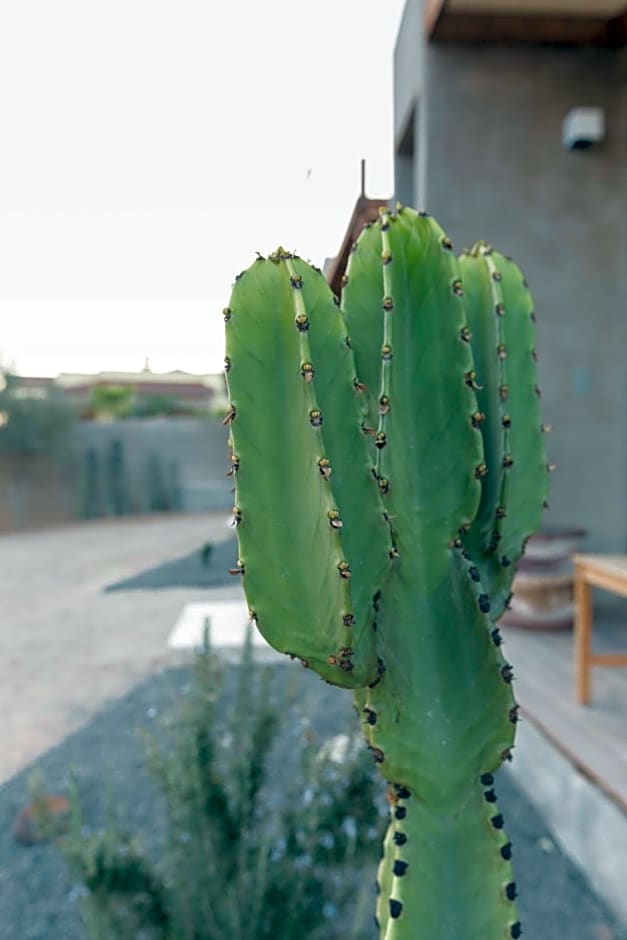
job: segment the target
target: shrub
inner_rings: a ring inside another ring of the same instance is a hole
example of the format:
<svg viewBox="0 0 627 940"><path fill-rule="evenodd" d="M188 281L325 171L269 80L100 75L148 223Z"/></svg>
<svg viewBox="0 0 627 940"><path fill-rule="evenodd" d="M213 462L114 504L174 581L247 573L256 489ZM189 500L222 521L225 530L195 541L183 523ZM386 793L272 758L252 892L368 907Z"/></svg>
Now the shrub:
<svg viewBox="0 0 627 940"><path fill-rule="evenodd" d="M196 661L192 686L179 711L168 721L161 741L153 735L146 740L147 760L167 807L168 837L157 865L143 852L140 841L123 832L112 814L107 829L86 835L76 794L73 798L73 826L63 849L73 871L85 886L85 918L90 936L99 940L288 940L323 937L364 938L363 911L372 903L361 860L381 837L384 810L376 796L380 787L364 751L350 738L319 741L303 709L303 682L289 692L285 686L286 671L280 666L261 667L254 662L249 637L238 670L227 671L212 654L207 643Z"/></svg>

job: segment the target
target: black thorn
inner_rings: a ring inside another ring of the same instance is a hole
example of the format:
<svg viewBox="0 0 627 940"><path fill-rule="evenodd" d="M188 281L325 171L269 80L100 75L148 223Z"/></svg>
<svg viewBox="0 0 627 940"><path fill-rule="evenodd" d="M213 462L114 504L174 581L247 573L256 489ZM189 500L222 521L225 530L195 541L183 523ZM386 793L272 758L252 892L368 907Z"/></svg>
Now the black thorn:
<svg viewBox="0 0 627 940"><path fill-rule="evenodd" d="M485 792L484 797L487 802L491 803L495 803L497 801L496 792L492 789L490 789Z"/></svg>
<svg viewBox="0 0 627 940"><path fill-rule="evenodd" d="M396 819L401 820L405 818L407 814L407 809L403 806L396 806L394 814Z"/></svg>
<svg viewBox="0 0 627 940"><path fill-rule="evenodd" d="M397 877L401 877L405 875L408 867L408 863L402 860L398 859L394 861L393 868L393 875Z"/></svg>
<svg viewBox="0 0 627 940"><path fill-rule="evenodd" d="M478 598L478 602L479 608L483 613L489 613L491 607L489 599L487 594L480 594Z"/></svg>
<svg viewBox="0 0 627 940"><path fill-rule="evenodd" d="M471 566L469 569L469 575L471 579L475 582L480 582L480 574L479 569L475 566Z"/></svg>
<svg viewBox="0 0 627 940"><path fill-rule="evenodd" d="M511 936L514 940L518 940L522 935L522 927L521 923L517 921L511 926L510 931Z"/></svg>
<svg viewBox="0 0 627 940"><path fill-rule="evenodd" d="M410 790L403 785L399 784L394 784L394 788L399 799L408 799L412 796Z"/></svg>
<svg viewBox="0 0 627 940"><path fill-rule="evenodd" d="M491 786L494 782L494 776L490 773L485 773L480 776L480 783L484 786Z"/></svg>
<svg viewBox="0 0 627 940"><path fill-rule="evenodd" d="M499 628L494 628L491 633L491 635L494 645L498 647L502 645L502 637Z"/></svg>
<svg viewBox="0 0 627 940"><path fill-rule="evenodd" d="M402 902L394 899L389 900L390 915L392 919L396 919L400 917L403 907Z"/></svg>
<svg viewBox="0 0 627 940"><path fill-rule="evenodd" d="M363 711L366 717L366 723L371 726L374 726L377 722L377 715L372 709L368 708L364 708Z"/></svg>
<svg viewBox="0 0 627 940"><path fill-rule="evenodd" d="M508 684L512 683L513 675L513 670L510 664L505 664L501 669L501 674L504 681Z"/></svg>
<svg viewBox="0 0 627 940"><path fill-rule="evenodd" d="M499 830L503 828L504 824L504 820L502 814L499 813L491 818L491 822L494 828Z"/></svg>
<svg viewBox="0 0 627 940"><path fill-rule="evenodd" d="M512 856L512 846L509 842L500 847L500 853L503 859L507 861L511 860Z"/></svg>
<svg viewBox="0 0 627 940"><path fill-rule="evenodd" d="M396 832L393 837L393 841L397 846L401 846L407 844L408 838L406 834L402 832Z"/></svg>

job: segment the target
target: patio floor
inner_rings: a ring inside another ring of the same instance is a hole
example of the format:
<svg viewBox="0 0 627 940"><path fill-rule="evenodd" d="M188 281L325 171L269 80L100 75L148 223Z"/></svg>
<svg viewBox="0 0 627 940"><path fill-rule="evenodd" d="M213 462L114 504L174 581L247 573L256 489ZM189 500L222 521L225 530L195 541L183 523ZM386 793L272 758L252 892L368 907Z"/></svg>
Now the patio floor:
<svg viewBox="0 0 627 940"><path fill-rule="evenodd" d="M503 633L506 655L513 665L515 673L515 692L524 717L542 731L551 741L578 769L616 802L623 810L627 811L627 668L592 668L592 700L587 706L578 705L575 700L573 650L573 636L571 631L534 631L503 627ZM627 652L627 604L624 622L595 621L593 629L593 650L600 652Z"/></svg>

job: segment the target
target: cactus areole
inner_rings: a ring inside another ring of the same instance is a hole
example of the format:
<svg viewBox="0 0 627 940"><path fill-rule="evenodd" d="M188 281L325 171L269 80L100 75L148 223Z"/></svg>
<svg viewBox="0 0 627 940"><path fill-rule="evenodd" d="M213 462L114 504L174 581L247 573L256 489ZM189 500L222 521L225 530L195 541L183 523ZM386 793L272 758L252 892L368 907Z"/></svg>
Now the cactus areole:
<svg viewBox="0 0 627 940"><path fill-rule="evenodd" d="M351 254L339 305L320 271L281 248L237 277L225 315L230 407L228 411L239 553L236 575L241 575L252 617L268 642L333 684L353 691L368 746L387 782L391 816L378 873L377 920L382 940L500 940L521 935L509 844L496 803L492 775L512 749L517 712L512 690L512 668L504 657L497 622L509 598L515 567L527 539L538 527L548 485L535 371L533 302L518 266L482 242L456 259L449 239L429 214L399 207L364 228Z"/></svg>

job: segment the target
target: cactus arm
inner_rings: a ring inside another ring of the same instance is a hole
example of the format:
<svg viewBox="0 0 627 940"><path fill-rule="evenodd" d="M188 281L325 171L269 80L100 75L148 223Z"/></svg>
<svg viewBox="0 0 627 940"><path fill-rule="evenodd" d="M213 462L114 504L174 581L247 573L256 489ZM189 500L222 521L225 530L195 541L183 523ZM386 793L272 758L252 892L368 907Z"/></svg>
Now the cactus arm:
<svg viewBox="0 0 627 940"><path fill-rule="evenodd" d="M381 305L383 277L382 262L387 262L382 257L382 246L377 223L372 222L365 225L350 253L342 291L342 308L355 357L357 375L365 387L369 427L377 428L380 406L381 364L380 351L383 344L384 328Z"/></svg>
<svg viewBox="0 0 627 940"><path fill-rule="evenodd" d="M379 428L386 436L379 458L380 475L389 480L389 492L384 498L391 515L403 519L399 532L413 552L420 551L427 529L446 547L456 535L460 526L474 517L481 490L475 473L482 461L481 437L471 423L476 406L472 377L473 365L469 345L461 338L465 323L463 302L459 294L459 270L444 233L431 218L405 208L397 216L382 212L379 222L363 232L351 258L348 281L342 294L342 305L353 341L358 375L366 376L369 361L378 361L377 402L387 396ZM378 319L385 321L381 340L371 324ZM425 458L430 465L427 473L424 469Z"/></svg>
<svg viewBox="0 0 627 940"><path fill-rule="evenodd" d="M341 316L330 299L330 308L319 303L308 308L304 296L305 275L295 269L290 256L281 250L269 259L260 259L236 280L227 312L227 353L231 432L236 471L236 504L235 511L240 549L239 569L250 606L262 634L277 650L296 656L330 682L349 688L371 681L376 676L377 658L371 619L367 619L365 597L372 598L376 585L358 586L361 621L357 620L352 599L350 566L335 512L342 518L327 470L334 464L324 439L324 421L333 416L323 414L316 396L316 381L303 367L313 359L308 335L336 333L337 343L327 342L334 382L321 389L327 397L344 384L351 396L352 414L343 415L343 423L354 423L357 442L365 449L359 430L359 404L353 386L354 366L342 351L345 333ZM379 513L379 546L386 533ZM358 582L364 572L358 567Z"/></svg>
<svg viewBox="0 0 627 940"><path fill-rule="evenodd" d="M526 540L539 526L547 488L547 471L536 378L533 302L518 266L482 242L459 260L466 298L469 325L473 335L473 349L480 388L477 393L479 409L486 416L481 428L488 471L482 482L482 495L480 509L465 542L480 569L492 603L494 621L500 617L510 593L516 563L522 554Z"/></svg>

